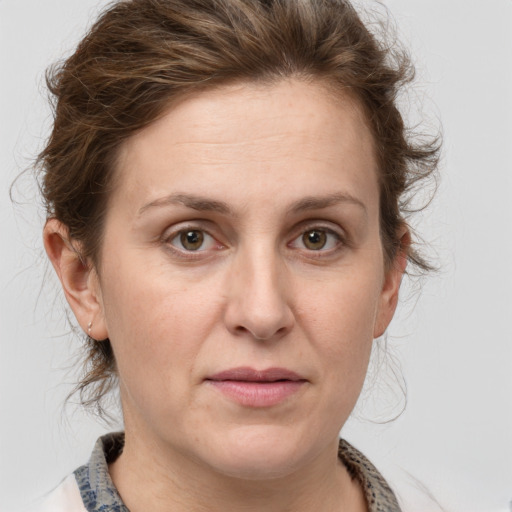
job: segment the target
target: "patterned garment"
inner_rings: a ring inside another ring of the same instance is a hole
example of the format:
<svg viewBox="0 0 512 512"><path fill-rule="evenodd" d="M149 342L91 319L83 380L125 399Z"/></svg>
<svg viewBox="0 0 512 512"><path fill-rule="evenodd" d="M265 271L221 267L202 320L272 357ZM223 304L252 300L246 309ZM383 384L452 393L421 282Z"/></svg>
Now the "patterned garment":
<svg viewBox="0 0 512 512"><path fill-rule="evenodd" d="M122 451L124 444L124 433L112 433L98 439L88 464L80 467L74 473L85 508L89 512L130 512L123 503L108 473L108 464L114 461ZM352 478L359 481L363 489L368 505L368 512L400 512L400 508L393 492L375 467L356 449L344 440L340 440L338 454L340 459L346 467Z"/></svg>
<svg viewBox="0 0 512 512"><path fill-rule="evenodd" d="M372 463L360 452L346 441L340 438L338 451L338 455L340 459L344 464L352 478L357 480L360 484L363 490L368 506L368 512L401 512L396 496L382 476Z"/></svg>
<svg viewBox="0 0 512 512"><path fill-rule="evenodd" d="M88 512L129 512L128 508L124 505L111 479L108 469L108 464L116 460L123 450L124 444L124 433L112 433L101 437L97 440L88 464L80 467L74 473L84 505Z"/></svg>

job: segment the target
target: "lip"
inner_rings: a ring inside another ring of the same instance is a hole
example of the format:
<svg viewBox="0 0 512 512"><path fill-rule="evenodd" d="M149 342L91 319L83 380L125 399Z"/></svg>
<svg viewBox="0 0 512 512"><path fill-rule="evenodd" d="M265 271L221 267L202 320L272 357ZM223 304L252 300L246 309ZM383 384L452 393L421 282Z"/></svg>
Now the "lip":
<svg viewBox="0 0 512 512"><path fill-rule="evenodd" d="M237 367L220 372L206 378L205 381L228 398L244 406L258 408L275 406L283 402L301 389L307 380L293 371L283 368L270 368L262 370L258 370L248 367Z"/></svg>

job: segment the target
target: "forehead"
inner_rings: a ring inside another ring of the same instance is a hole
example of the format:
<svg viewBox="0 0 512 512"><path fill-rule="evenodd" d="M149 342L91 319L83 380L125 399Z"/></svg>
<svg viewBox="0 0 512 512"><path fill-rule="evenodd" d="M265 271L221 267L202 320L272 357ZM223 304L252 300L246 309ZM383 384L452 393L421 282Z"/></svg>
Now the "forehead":
<svg viewBox="0 0 512 512"><path fill-rule="evenodd" d="M377 185L377 173L373 140L361 108L348 94L335 97L326 86L316 83L306 83L295 80L284 80L274 84L242 83L223 86L198 93L175 102L165 115L123 143L118 156L116 170L118 181L113 195L136 201L155 199L163 193L172 193L181 188L193 187L203 194L221 191L235 202L243 195L247 199L252 195L263 193L260 187L272 185L273 191L284 201L295 192L300 195L306 188L313 188L319 193L330 193L336 183L351 195L374 195Z"/></svg>

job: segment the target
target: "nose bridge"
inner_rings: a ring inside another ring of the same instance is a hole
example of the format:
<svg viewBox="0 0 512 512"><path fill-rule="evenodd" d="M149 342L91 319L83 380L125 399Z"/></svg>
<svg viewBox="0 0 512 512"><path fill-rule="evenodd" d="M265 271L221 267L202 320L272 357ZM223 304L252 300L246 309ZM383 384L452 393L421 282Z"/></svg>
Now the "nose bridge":
<svg viewBox="0 0 512 512"><path fill-rule="evenodd" d="M278 250L268 237L261 236L242 246L238 252L230 278L230 284L231 294L226 316L228 327L232 332L241 333L250 333L255 339L264 340L282 335L288 331L293 323L293 317L288 298L287 287L287 274L286 269Z"/></svg>

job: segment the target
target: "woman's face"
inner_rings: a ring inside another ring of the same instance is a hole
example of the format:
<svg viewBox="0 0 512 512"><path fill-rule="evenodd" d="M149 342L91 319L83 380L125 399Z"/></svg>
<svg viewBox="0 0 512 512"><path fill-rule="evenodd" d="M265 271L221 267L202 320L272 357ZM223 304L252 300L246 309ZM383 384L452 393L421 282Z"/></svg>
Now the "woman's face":
<svg viewBox="0 0 512 512"><path fill-rule="evenodd" d="M284 475L333 451L338 433L356 403L365 375L373 338L381 334L393 315L401 271L396 269L386 273L379 230L379 192L372 137L359 108L349 98L334 100L321 85L286 80L275 85L232 85L201 93L177 103L165 116L125 142L115 168L119 178L106 217L99 278L90 280L97 300L92 335L111 339L117 363L127 434L137 432L137 442L169 456L179 456L224 474L256 478Z"/></svg>

